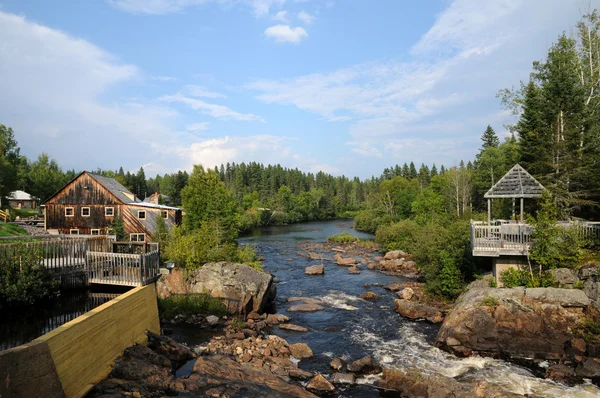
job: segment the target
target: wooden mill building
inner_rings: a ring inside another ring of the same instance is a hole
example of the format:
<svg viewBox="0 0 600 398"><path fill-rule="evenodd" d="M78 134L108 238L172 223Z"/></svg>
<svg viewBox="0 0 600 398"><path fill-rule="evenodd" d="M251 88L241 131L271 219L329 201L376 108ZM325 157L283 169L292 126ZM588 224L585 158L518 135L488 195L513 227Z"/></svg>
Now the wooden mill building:
<svg viewBox="0 0 600 398"><path fill-rule="evenodd" d="M68 234L101 235L110 234L114 222L118 216L122 219L125 231L129 236L131 241L151 241L156 231L157 219L162 218L169 229L173 226L181 224L182 216L181 209L174 207L143 202L115 179L83 171L47 200L43 203L46 229L49 233Z"/></svg>

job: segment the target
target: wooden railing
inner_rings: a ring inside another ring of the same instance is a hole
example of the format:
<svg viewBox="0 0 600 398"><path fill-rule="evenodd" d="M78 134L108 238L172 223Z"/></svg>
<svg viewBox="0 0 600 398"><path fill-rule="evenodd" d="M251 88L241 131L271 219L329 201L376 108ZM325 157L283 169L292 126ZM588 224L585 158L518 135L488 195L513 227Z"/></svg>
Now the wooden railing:
<svg viewBox="0 0 600 398"><path fill-rule="evenodd" d="M94 283L133 286L138 286L145 285L153 281L160 273L159 268L160 264L159 251L155 250L142 254L110 253L104 252L87 252L87 264L89 275L89 282Z"/></svg>
<svg viewBox="0 0 600 398"><path fill-rule="evenodd" d="M507 223L499 222L498 225L489 225L483 222L471 221L471 245L474 256L524 255L527 255L529 249L533 243L532 238L532 226L527 224ZM596 222L587 222L577 221L575 222L559 222L557 225L564 228L576 228L580 235L584 238L593 240L597 242L600 241L600 223Z"/></svg>
<svg viewBox="0 0 600 398"><path fill-rule="evenodd" d="M58 273L64 276L65 272L73 272L86 273L89 283L100 283L133 286L145 285L156 278L160 273L160 255L158 243L144 243L142 252L124 253L112 253L114 241L106 236L80 237L71 237L55 236L44 240L15 242L2 244L0 239L0 260L4 259L16 263L20 263L24 257L34 258L47 269Z"/></svg>
<svg viewBox="0 0 600 398"><path fill-rule="evenodd" d="M0 210L0 219L1 219L6 223L9 218L10 220L10 217L8 213L2 210Z"/></svg>

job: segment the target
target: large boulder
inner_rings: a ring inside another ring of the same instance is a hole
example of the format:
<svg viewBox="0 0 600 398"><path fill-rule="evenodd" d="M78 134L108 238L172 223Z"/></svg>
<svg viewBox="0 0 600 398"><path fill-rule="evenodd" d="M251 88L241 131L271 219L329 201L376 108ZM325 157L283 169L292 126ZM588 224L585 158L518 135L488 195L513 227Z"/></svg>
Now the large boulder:
<svg viewBox="0 0 600 398"><path fill-rule="evenodd" d="M305 273L307 275L323 275L324 273L324 266L322 265L315 265L307 267L306 266Z"/></svg>
<svg viewBox="0 0 600 398"><path fill-rule="evenodd" d="M163 298L171 294L182 294L207 293L212 296L224 299L230 313L236 313L247 314L251 312L263 312L273 305L276 294L276 289L272 275L255 269L247 265L228 262L218 262L214 263L207 263L197 270L188 272L186 277L182 270L175 270L169 275L164 275L157 281L157 290L159 297Z"/></svg>
<svg viewBox="0 0 600 398"><path fill-rule="evenodd" d="M554 280L558 285L560 287L572 287L578 280L576 271L572 269L568 268L559 268L555 269L552 269L548 271L552 276Z"/></svg>
<svg viewBox="0 0 600 398"><path fill-rule="evenodd" d="M518 288L506 289L484 288L472 288L459 297L452 310L446 317L437 337L437 346L459 355L469 355L474 352L485 354L498 354L524 358L551 359L559 359L567 355L565 343L573 338L572 333L573 327L584 320L586 299L580 290L544 288L532 289Z"/></svg>
<svg viewBox="0 0 600 398"><path fill-rule="evenodd" d="M394 302L396 312L407 318L415 320L425 319L433 323L441 323L444 319L443 315L437 308L420 303L403 299L396 299Z"/></svg>
<svg viewBox="0 0 600 398"><path fill-rule="evenodd" d="M417 368L406 368L408 369L396 370L384 369L382 379L378 382L379 386L387 390L392 390L400 392L403 397L463 397L496 398L501 397L510 398L523 396L508 392L502 386L482 381L474 383L464 382L458 381L453 378L437 374L429 374Z"/></svg>

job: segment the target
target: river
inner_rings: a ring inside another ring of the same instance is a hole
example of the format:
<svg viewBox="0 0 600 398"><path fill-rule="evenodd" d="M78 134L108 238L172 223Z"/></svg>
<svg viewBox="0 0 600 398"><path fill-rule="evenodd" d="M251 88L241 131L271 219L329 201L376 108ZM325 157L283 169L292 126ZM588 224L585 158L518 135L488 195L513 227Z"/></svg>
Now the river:
<svg viewBox="0 0 600 398"><path fill-rule="evenodd" d="M304 274L305 267L319 263L300 255L302 242L323 243L327 237L345 231L361 238L373 237L353 230L351 220L336 220L263 228L239 239L239 243L255 245L260 255L264 257L264 270L275 275L278 292L277 297L278 312L289 316L293 323L310 329L306 334L276 329L272 331L292 343L305 342L311 347L315 355L311 360L303 360L299 367L331 376L330 360L336 356L348 360L355 360L370 354L383 366L391 368L418 367L421 372L452 377L459 381L476 381L483 380L500 385L515 393L539 397L600 397L600 389L590 384L569 387L536 377L527 369L505 361L481 357L459 358L433 347L439 327L425 322L414 322L403 318L393 311L394 293L383 289L387 284L406 281L406 278L385 275L362 266L360 274L348 274L347 268L325 260L325 274L321 276L308 276ZM287 297L300 296L322 299L328 305L323 311L310 313L287 312ZM360 386L337 390L337 397L378 397L380 393L369 386L376 380L376 376L369 376L358 380ZM374 301L367 301L358 297L367 291L374 291L379 297ZM323 253L330 257L332 253Z"/></svg>

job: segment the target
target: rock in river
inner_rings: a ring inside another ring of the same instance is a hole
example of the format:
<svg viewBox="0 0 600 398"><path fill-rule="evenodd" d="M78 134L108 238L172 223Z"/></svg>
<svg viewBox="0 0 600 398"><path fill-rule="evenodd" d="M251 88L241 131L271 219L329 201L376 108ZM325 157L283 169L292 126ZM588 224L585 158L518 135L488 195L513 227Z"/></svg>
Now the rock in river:
<svg viewBox="0 0 600 398"><path fill-rule="evenodd" d="M444 320L444 316L440 311L433 307L423 304L403 299L398 299L394 301L395 307L395 311L405 317L415 320L421 319L425 319L433 323L440 323Z"/></svg>
<svg viewBox="0 0 600 398"><path fill-rule="evenodd" d="M313 357L313 353L311 349L307 344L303 343L295 343L297 344L293 344L289 345L289 349L293 357L300 360L303 359L311 358Z"/></svg>
<svg viewBox="0 0 600 398"><path fill-rule="evenodd" d="M282 329L300 332L307 332L308 330L307 328L289 323L279 324L279 328Z"/></svg>
<svg viewBox="0 0 600 398"><path fill-rule="evenodd" d="M306 387L309 390L318 393L325 393L334 391L335 387L323 376L321 374L317 374L314 378L310 380Z"/></svg>
<svg viewBox="0 0 600 398"><path fill-rule="evenodd" d="M305 273L307 275L323 275L324 273L324 266L322 265L315 265L307 267L306 266Z"/></svg>
<svg viewBox="0 0 600 398"><path fill-rule="evenodd" d="M306 297L292 297L288 299L288 302L294 304L288 308L287 312L311 312L320 311L324 309L320 300L318 300Z"/></svg>
<svg viewBox="0 0 600 398"><path fill-rule="evenodd" d="M344 368L345 364L345 362L340 358L334 358L330 363L331 368L332 368L337 371L339 371Z"/></svg>
<svg viewBox="0 0 600 398"><path fill-rule="evenodd" d="M372 356L366 356L347 365L347 371L360 374L376 374L381 372L381 367L374 363Z"/></svg>
<svg viewBox="0 0 600 398"><path fill-rule="evenodd" d="M227 306L230 313L238 313L263 312L273 304L276 296L276 289L272 275L257 270L247 265L227 262L218 262L214 263L208 263L196 270L185 275L182 269L174 269L171 274L161 276L157 283L157 293L159 297L164 298L172 294L208 293L213 297L224 298L230 303L236 303Z"/></svg>

